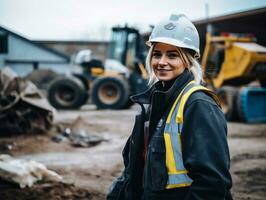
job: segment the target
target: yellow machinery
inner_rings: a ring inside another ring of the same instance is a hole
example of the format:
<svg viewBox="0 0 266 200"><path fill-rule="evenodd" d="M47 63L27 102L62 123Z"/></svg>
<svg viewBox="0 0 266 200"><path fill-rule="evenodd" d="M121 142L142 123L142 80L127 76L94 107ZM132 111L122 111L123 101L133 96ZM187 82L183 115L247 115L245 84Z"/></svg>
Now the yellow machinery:
<svg viewBox="0 0 266 200"><path fill-rule="evenodd" d="M129 96L139 93L147 89L147 80L148 76L143 64L146 52L141 34L136 29L127 27L112 27L112 37L109 46L108 58L103 62L97 59L91 57L91 54L89 50L82 51L77 55L79 62L77 67L81 68L80 72L73 73L69 76L63 76L53 81L48 89L48 100L55 108L64 109L69 109L78 108L86 103L89 97L94 104L100 109L119 109L128 107L133 103L129 100Z"/></svg>
<svg viewBox="0 0 266 200"><path fill-rule="evenodd" d="M239 117L247 121L254 122L266 120L266 106L264 102L266 102L266 88L262 88L266 86L266 48L256 43L255 38L249 35L239 34L230 34L226 33L220 36L212 36L207 32L205 50L202 59L202 66L205 73L205 81L213 87L216 91L221 100L225 114L228 120L238 119ZM256 111L265 110L256 117L252 111ZM253 82L257 87L244 87ZM255 104L260 105L260 108L251 107L251 104ZM260 82L261 87L260 88L258 82Z"/></svg>

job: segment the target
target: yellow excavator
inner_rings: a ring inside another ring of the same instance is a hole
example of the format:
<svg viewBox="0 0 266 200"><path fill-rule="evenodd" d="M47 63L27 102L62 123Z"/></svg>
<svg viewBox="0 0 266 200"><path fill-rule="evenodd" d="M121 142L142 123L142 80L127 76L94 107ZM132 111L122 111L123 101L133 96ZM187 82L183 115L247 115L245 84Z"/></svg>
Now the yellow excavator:
<svg viewBox="0 0 266 200"><path fill-rule="evenodd" d="M228 121L237 121L241 120L247 122L266 122L266 47L257 44L254 36L250 34L243 34L223 33L218 36L213 36L209 33L206 34L206 43L204 52L201 63L204 71L206 83L215 89L221 101L222 108Z"/></svg>

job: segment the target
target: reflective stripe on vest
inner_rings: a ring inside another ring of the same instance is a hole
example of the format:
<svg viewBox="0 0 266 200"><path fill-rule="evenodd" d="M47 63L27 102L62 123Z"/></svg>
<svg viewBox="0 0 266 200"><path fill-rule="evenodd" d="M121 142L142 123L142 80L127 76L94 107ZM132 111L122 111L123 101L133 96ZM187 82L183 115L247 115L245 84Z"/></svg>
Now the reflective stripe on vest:
<svg viewBox="0 0 266 200"><path fill-rule="evenodd" d="M205 91L211 95L218 104L219 104L217 96L213 92L206 88L202 86L195 83L195 81L190 81L180 93L173 104L169 113L167 117L166 124L164 130L164 137L166 148L166 165L168 172L168 180L167 184L166 189L190 186L193 181L187 174L189 172L185 168L183 164L182 153L181 134L183 122L183 114L185 105L189 97L192 93L196 91L201 90Z"/></svg>

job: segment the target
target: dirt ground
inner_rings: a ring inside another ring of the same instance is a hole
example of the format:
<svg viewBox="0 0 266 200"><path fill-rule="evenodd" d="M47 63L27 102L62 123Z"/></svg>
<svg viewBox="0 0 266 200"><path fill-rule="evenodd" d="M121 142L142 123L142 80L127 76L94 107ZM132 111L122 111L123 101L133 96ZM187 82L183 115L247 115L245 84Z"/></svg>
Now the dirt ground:
<svg viewBox="0 0 266 200"><path fill-rule="evenodd" d="M86 106L77 111L59 111L54 121L62 127L69 127L86 131L87 133L96 134L106 139L98 145L89 148L73 147L69 141L64 140L59 143L55 142L51 139L61 129L54 129L45 134L24 135L0 138L0 152L10 154L15 157L33 160L43 163L50 169L55 171L63 177L63 183L48 183L42 182L34 185L32 188L20 189L16 186L0 181L0 200L29 200L42 200L47 199L52 200L85 199L100 200L104 199L109 186L122 169L122 161L121 152L124 144L132 128L137 107L135 106L128 110L110 111L112 110L97 110L92 106ZM233 187L232 192L235 200L260 200L265 199L266 191L266 124L262 124L250 125L238 123L228 123L228 138L231 155L231 171L233 179Z"/></svg>

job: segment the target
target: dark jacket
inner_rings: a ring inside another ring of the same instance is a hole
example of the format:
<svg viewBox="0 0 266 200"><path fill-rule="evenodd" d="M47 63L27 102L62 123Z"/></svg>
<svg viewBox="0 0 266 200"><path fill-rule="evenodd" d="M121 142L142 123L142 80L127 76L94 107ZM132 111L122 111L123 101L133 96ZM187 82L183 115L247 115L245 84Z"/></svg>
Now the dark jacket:
<svg viewBox="0 0 266 200"><path fill-rule="evenodd" d="M164 189L167 183L167 170L165 164L165 147L163 137L163 132L167 115L175 99L187 83L193 79L193 75L186 69L185 72L172 81L168 82L163 88L160 82L156 83L153 87L144 93L133 97L133 101L141 105L142 112L136 116L136 121L131 135L129 138L123 151L123 155L125 167L123 174L113 183L107 196L107 200L130 200L128 199L136 200L140 199L147 200L169 200L173 199L192 200L227 200L232 199L230 189L232 184L229 169L230 160L226 136L227 132L226 120L221 110L214 100L207 94L201 91L196 92L192 94L185 105L183 129L182 130L182 153L184 165L189 172L189 176L193 181L192 185L188 187L169 189ZM149 140L146 157L143 157L144 135L144 122L149 120ZM149 106L149 110L145 109L145 104Z"/></svg>

